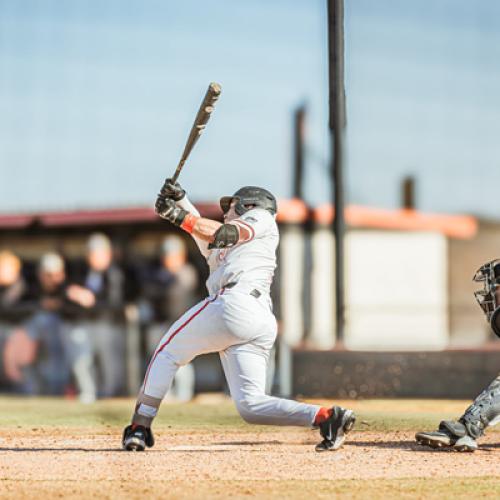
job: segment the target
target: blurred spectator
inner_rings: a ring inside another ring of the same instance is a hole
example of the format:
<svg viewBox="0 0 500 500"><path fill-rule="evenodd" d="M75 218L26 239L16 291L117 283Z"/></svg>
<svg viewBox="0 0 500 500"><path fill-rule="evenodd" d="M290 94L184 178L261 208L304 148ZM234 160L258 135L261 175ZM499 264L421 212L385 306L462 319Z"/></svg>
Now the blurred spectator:
<svg viewBox="0 0 500 500"><path fill-rule="evenodd" d="M27 283L22 275L22 265L20 259L10 251L0 251L0 350L4 373L15 390L27 394L63 394L68 388L73 373L81 401L92 402L99 396L105 397L120 394L125 386L125 343L123 323L124 305L124 278L122 270L113 262L113 250L109 237L96 232L88 239L86 261L83 266L76 267L71 282L67 278L64 260L59 254L51 252L42 256L37 267L36 281ZM164 239L161 245L158 259L151 265L142 267L139 272L139 319L144 329L148 358L152 355L158 343L174 321L198 300L199 277L195 267L187 261L187 248L182 238L173 234ZM179 399L190 400L194 393L194 368L190 365L179 370L171 393Z"/></svg>
<svg viewBox="0 0 500 500"><path fill-rule="evenodd" d="M123 273L113 261L113 249L108 236L96 232L88 239L86 264L79 281L81 287L75 288L75 298L82 294L82 289L91 293L93 300L86 309L82 311L78 322L70 332L73 368L80 392L80 398L87 403L95 400L97 396L108 397L120 394L124 388L125 374L125 345L122 325L124 304L123 299ZM72 290L69 295L74 296Z"/></svg>
<svg viewBox="0 0 500 500"><path fill-rule="evenodd" d="M152 355L159 342L175 320L198 301L197 293L198 285L198 275L194 266L187 261L187 250L184 240L176 235L170 235L163 240L160 250L160 257L153 267L144 270L140 280L141 295L140 306L141 323L146 324L146 343L148 358ZM171 394L179 400L191 400L194 394L194 369L191 364L180 368L177 372Z"/></svg>
<svg viewBox="0 0 500 500"><path fill-rule="evenodd" d="M29 314L29 319L24 322L23 326L15 329L9 337L6 344L4 354L6 374L21 392L29 394L63 394L69 379L69 366L67 361L65 335L65 321L74 317L86 303L85 299L90 300L83 290L83 298L71 297L66 280L65 265L61 256L56 253L44 254L39 263L37 276L38 280L20 299L14 310L18 320L20 314Z"/></svg>
<svg viewBox="0 0 500 500"><path fill-rule="evenodd" d="M11 381L18 382L22 380L21 367L34 361L34 343L26 337L26 332L15 333L10 342L7 342L13 328L23 317L22 299L27 290L27 286L21 275L21 260L9 250L5 250L0 253L0 352L2 352L2 373Z"/></svg>
<svg viewBox="0 0 500 500"><path fill-rule="evenodd" d="M0 325L7 323L12 323L23 318L23 310L21 300L27 290L27 285L21 275L21 261L16 255L9 251L5 250L0 253ZM0 332L4 329L0 326Z"/></svg>

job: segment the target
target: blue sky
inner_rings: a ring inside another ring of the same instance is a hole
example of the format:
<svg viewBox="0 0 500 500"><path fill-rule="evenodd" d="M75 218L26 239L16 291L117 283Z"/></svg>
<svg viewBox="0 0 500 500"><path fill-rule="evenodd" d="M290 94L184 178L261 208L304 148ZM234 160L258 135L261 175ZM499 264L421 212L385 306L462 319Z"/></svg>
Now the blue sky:
<svg viewBox="0 0 500 500"><path fill-rule="evenodd" d="M306 101L309 110L308 127L307 200L314 205L329 199L327 118L326 9L323 0L182 1L73 0L69 1L0 0L0 211L13 211L150 205L164 177L174 170L200 101L210 80L220 81L224 94L181 179L195 201L212 201L244 184L262 184L283 198L291 192L291 115L295 106ZM496 186L500 180L500 67L500 4L491 1L439 0L404 1L358 0L346 3L346 53L348 130L348 201L355 203L391 207L399 203L399 181L410 172L418 178L418 205L425 210L479 213L497 218Z"/></svg>

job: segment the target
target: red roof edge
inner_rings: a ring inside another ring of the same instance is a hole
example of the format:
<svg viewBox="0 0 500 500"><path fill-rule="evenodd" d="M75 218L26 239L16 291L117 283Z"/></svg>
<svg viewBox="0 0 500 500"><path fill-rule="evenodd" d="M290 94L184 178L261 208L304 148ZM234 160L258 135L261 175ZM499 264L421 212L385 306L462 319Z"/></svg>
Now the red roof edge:
<svg viewBox="0 0 500 500"><path fill-rule="evenodd" d="M477 219L471 216L424 213L413 210L396 209L392 210L370 207L351 205L346 208L345 214L347 226L354 227L393 230L422 231L429 231L440 232L450 237L466 239L470 239L476 235L478 228ZM95 225L141 223L153 223L160 220L155 214L152 207L130 207L123 208L64 211L24 214L0 214L0 229L21 229L37 223L44 227L89 226ZM293 199L279 201L278 223L302 223L313 218L317 223L325 225L330 224L333 216L333 207L328 204L322 205L311 211L302 200ZM222 214L220 207L217 203L197 203L196 206L203 217L221 220Z"/></svg>

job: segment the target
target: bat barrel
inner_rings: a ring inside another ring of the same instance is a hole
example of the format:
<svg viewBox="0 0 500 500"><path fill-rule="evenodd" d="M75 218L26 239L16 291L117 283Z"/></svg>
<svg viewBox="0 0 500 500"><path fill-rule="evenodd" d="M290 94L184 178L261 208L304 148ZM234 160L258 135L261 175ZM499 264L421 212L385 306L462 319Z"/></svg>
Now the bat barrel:
<svg viewBox="0 0 500 500"><path fill-rule="evenodd" d="M191 151L204 129L213 111L221 92L221 85L213 81L209 86L199 109L184 149L182 157L172 178L172 182L176 182L185 163Z"/></svg>

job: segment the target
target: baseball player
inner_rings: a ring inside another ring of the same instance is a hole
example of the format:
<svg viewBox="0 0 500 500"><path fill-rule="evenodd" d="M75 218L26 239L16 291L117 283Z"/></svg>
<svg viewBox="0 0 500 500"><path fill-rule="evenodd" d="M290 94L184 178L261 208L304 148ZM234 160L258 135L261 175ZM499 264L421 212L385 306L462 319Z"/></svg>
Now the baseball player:
<svg viewBox="0 0 500 500"><path fill-rule="evenodd" d="M494 425L500 422L500 373L482 393L478 396L457 421L441 421L437 431L429 432L418 432L415 436L417 443L434 448L452 448L458 451L465 451L472 452L478 449L477 439L483 435L486 428ZM473 281L483 283L483 289L475 292L475 296L489 323L494 333L500 337L500 260L493 260L480 267L474 276Z"/></svg>
<svg viewBox="0 0 500 500"><path fill-rule="evenodd" d="M211 272L207 281L208 297L190 309L173 324L158 344L147 369L130 425L125 428L122 441L124 450L141 451L154 445L151 424L178 368L188 363L197 355L213 352L219 353L232 398L242 418L252 424L316 427L324 440L315 447L317 451L337 450L356 421L352 411L338 406L327 408L269 396L265 392L267 366L270 352L277 334L277 323L272 311L270 288L276 264L276 251L279 241L279 234L276 222L277 203L273 195L265 189L249 186L239 189L234 195L221 198L220 204L225 216L223 223L201 217L179 184L167 179L157 199L155 207L158 215L191 234L208 263Z"/></svg>

